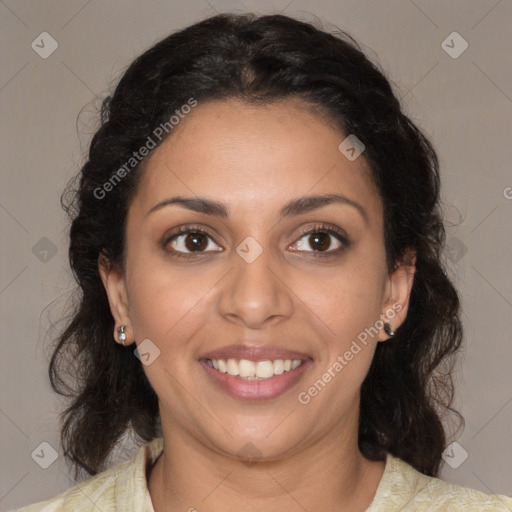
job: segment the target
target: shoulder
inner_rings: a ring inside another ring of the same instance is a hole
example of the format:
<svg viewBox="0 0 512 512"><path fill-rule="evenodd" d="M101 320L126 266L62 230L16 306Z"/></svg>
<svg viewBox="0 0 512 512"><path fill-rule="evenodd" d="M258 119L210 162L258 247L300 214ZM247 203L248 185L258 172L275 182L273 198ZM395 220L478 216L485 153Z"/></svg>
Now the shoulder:
<svg viewBox="0 0 512 512"><path fill-rule="evenodd" d="M145 509L147 484L146 477L146 464L155 460L163 448L163 438L155 438L154 440L141 446L131 460L123 462L95 475L48 500L35 503L17 510L14 512L96 512L100 510L104 512L124 510L123 512L131 510L141 511Z"/></svg>
<svg viewBox="0 0 512 512"><path fill-rule="evenodd" d="M113 509L109 506L113 496L116 476L121 476L126 469L128 463L122 463L103 472L93 476L86 480L64 491L53 498L30 505L17 510L16 512L45 512L81 510L88 511L89 509L84 502L89 496L92 502L90 508L92 511L95 507L99 507L104 511Z"/></svg>
<svg viewBox="0 0 512 512"><path fill-rule="evenodd" d="M445 482L437 478L427 476L421 473L401 459L388 454L386 462L386 468L373 501L367 512L381 512L401 510L403 512L436 511L441 510L445 512L483 512L487 511L498 512L512 512L512 498L504 495L488 494L469 488L463 487Z"/></svg>

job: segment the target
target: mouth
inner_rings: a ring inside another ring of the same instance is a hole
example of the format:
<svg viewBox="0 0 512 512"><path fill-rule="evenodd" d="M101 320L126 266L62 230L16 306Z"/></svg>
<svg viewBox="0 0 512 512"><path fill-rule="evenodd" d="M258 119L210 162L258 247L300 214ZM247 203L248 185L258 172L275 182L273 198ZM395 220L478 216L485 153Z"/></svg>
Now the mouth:
<svg viewBox="0 0 512 512"><path fill-rule="evenodd" d="M255 401L267 400L278 397L297 385L303 374L314 362L310 357L302 359L267 359L259 360L239 359L201 358L199 362L217 389L238 400Z"/></svg>
<svg viewBox="0 0 512 512"><path fill-rule="evenodd" d="M218 372L227 374L245 380L267 380L277 375L281 375L286 372L296 369L303 364L305 360L299 359L282 359L253 361L246 359L234 359L205 359L206 363Z"/></svg>

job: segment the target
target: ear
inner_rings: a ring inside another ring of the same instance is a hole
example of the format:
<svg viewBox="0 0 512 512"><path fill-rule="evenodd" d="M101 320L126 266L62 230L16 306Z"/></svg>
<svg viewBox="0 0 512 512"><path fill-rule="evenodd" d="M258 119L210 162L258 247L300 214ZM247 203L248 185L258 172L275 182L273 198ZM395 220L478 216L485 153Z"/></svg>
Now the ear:
<svg viewBox="0 0 512 512"><path fill-rule="evenodd" d="M129 315L128 298L124 277L124 273L113 265L110 259L102 252L98 258L98 269L108 297L111 312L116 324L113 335L116 342L121 343L118 337L117 328L122 325L125 325L126 340L124 344L129 345L133 339L133 332Z"/></svg>
<svg viewBox="0 0 512 512"><path fill-rule="evenodd" d="M389 277L386 286L385 297L388 298L384 301L380 317L384 323L388 323L395 332L406 319L409 303L410 296L414 280L416 269L415 265L416 261L416 251L410 248L406 253L397 267ZM380 329L378 341L385 341L391 337L383 328Z"/></svg>

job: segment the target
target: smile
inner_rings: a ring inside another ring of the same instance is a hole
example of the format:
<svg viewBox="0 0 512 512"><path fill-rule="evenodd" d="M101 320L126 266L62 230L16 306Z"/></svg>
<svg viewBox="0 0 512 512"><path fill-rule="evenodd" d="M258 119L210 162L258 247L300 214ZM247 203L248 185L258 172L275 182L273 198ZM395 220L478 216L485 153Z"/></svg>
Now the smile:
<svg viewBox="0 0 512 512"><path fill-rule="evenodd" d="M297 368L303 363L303 360L297 359L282 359L253 361L245 359L226 359L206 359L207 364L221 373L225 373L246 380L265 380L277 375L281 375Z"/></svg>
<svg viewBox="0 0 512 512"><path fill-rule="evenodd" d="M312 358L302 359L268 359L253 361L246 359L214 359L202 358L199 362L216 389L236 399L246 401L256 401L267 400L278 397L299 384L303 374L313 363Z"/></svg>

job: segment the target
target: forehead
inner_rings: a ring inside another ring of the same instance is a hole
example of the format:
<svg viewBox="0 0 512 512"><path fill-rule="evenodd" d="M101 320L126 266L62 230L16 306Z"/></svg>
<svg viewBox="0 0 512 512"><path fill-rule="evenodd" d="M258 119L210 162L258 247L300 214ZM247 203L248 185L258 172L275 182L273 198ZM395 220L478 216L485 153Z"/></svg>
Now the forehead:
<svg viewBox="0 0 512 512"><path fill-rule="evenodd" d="M352 162L337 148L347 136L314 107L297 99L287 99L264 105L250 105L238 99L201 102L174 127L171 134L144 163L143 174L133 207L147 210L170 195L207 196L230 205L256 209L281 205L289 199L313 194L338 192L365 204L365 208L377 216L380 211L380 198L372 178L369 166L362 155Z"/></svg>

